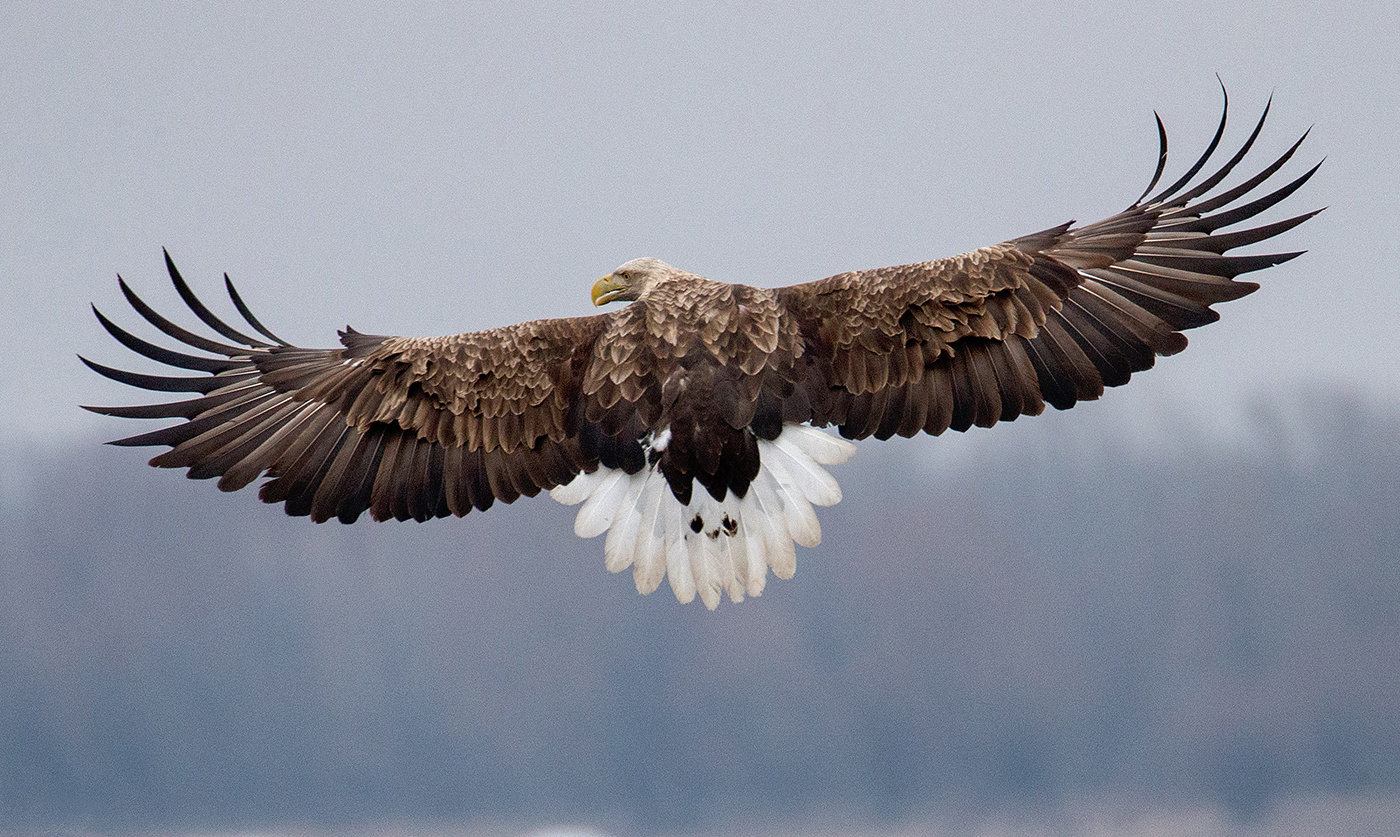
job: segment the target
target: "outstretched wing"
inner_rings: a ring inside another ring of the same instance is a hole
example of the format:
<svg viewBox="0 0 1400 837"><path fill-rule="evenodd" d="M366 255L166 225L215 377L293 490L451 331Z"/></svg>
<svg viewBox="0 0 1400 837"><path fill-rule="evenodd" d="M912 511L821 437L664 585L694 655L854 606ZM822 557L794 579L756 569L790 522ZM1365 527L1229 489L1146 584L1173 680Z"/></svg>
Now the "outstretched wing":
<svg viewBox="0 0 1400 837"><path fill-rule="evenodd" d="M581 418L580 388L593 345L608 316L534 321L497 329L429 339L370 336L350 330L342 332L340 349L306 349L289 345L259 324L225 277L231 301L260 337L249 336L223 322L196 298L166 254L167 267L178 292L198 318L233 345L189 332L158 314L121 282L122 293L140 315L167 335L209 355L191 355L154 345L118 327L94 308L103 326L127 348L164 364L205 374L187 377L145 375L83 361L105 377L152 391L198 393L194 398L153 405L86 408L105 415L149 419L180 418L182 423L111 443L126 446L169 445L173 448L150 461L156 467L188 468L190 478L218 478L221 490L239 490L264 473L272 477L259 491L264 502L284 503L289 514L351 522L367 509L375 519L426 519L488 508L496 500L507 502L565 483L609 456L610 443Z"/></svg>
<svg viewBox="0 0 1400 837"><path fill-rule="evenodd" d="M1294 259L1300 252L1226 256L1229 250L1269 239L1311 218L1316 212L1233 232L1220 231L1256 216L1290 195L1315 173L1317 165L1282 187L1236 207L1290 160L1303 138L1255 176L1228 190L1213 191L1247 154L1264 125L1268 106L1241 149L1214 173L1194 181L1218 146L1226 125L1228 98L1216 134L1203 155L1179 180L1151 197L1166 164L1166 133L1158 119L1161 150L1156 173L1142 197L1120 214L1079 228L1068 224L958 256L929 262L847 273L778 290L785 307L798 320L805 342L805 382L783 402L786 420L838 426L846 437L937 434L1041 413L1046 402L1061 410L1101 395L1105 387L1126 384L1132 373L1152 367L1156 356L1177 353L1188 343L1180 332L1218 319L1210 305L1247 295L1259 286L1234 277Z"/></svg>

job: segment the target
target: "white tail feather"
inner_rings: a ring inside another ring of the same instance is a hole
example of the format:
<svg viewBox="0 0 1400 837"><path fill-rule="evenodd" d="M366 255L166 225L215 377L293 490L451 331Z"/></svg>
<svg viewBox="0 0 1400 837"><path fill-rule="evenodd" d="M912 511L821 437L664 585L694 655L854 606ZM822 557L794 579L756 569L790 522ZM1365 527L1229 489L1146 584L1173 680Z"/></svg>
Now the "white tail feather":
<svg viewBox="0 0 1400 837"><path fill-rule="evenodd" d="M551 489L550 494L555 500L566 505L575 505L587 499L592 494L606 474L606 469L601 468L591 473L580 473L570 482Z"/></svg>
<svg viewBox="0 0 1400 837"><path fill-rule="evenodd" d="M841 488L823 466L844 462L856 450L854 444L805 425L786 425L776 441L759 440L760 470L743 499L730 494L718 502L696 482L690 504L681 506L661 473L649 467L633 475L604 467L551 490L551 496L568 505L582 504L575 521L575 532L582 537L594 537L606 531L605 560L608 570L616 573L632 565L637 590L647 595L667 577L678 600L685 603L699 596L708 609L714 610L725 593L734 602L763 593L769 568L780 578L790 578L796 570L795 544L811 547L820 543L821 530L813 505L829 506L841 501Z"/></svg>
<svg viewBox="0 0 1400 837"><path fill-rule="evenodd" d="M664 478L646 479L640 502L641 515L634 545L635 556L634 579L638 591L644 595L655 591L665 576L666 568L663 551L658 545L664 536L660 514L667 498L671 496L669 487Z"/></svg>
<svg viewBox="0 0 1400 837"><path fill-rule="evenodd" d="M788 443L780 437L773 445L771 460L776 460L788 477L788 481L798 487L807 501L814 505L829 506L839 503L842 498L840 487L835 479L819 464L797 446Z"/></svg>
<svg viewBox="0 0 1400 837"><path fill-rule="evenodd" d="M856 451L856 445L852 442L808 425L794 425L790 424L785 426L775 443L790 443L800 449L815 462L822 465L832 465L841 464L848 460Z"/></svg>
<svg viewBox="0 0 1400 837"><path fill-rule="evenodd" d="M684 539L682 517L684 509L677 502L667 505L663 513L665 527L664 538L667 572L673 592L681 603L688 603L695 597L696 589L695 578L690 566L689 551Z"/></svg>
<svg viewBox="0 0 1400 837"><path fill-rule="evenodd" d="M606 468L605 475L580 509L575 522L575 531L578 536L584 538L592 538L608 530L622 507L621 501L627 490L629 479L625 472Z"/></svg>

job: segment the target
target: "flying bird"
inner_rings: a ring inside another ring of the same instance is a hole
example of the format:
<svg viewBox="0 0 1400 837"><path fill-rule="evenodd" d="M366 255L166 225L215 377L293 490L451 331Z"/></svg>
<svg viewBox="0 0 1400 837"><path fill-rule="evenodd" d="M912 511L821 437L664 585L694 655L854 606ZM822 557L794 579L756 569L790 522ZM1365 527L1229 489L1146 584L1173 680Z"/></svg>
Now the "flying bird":
<svg viewBox="0 0 1400 837"><path fill-rule="evenodd" d="M1299 252L1225 256L1228 251L1274 238L1317 213L1226 232L1284 200L1312 176L1317 165L1279 188L1262 187L1295 153L1307 133L1261 171L1228 189L1219 186L1244 158L1263 128L1268 106L1239 151L1207 176L1200 176L1225 131L1228 96L1214 138L1184 176L1154 194L1166 165L1167 133L1157 117L1160 154L1149 188L1125 211L1082 227L1071 222L949 258L845 273L774 290L713 281L648 257L628 261L592 286L593 304L631 303L606 314L534 321L433 339L375 336L345 328L336 349L291 346L260 323L225 276L227 295L254 335L228 325L197 298L166 254L167 270L181 298L217 339L187 330L157 313L118 278L125 299L156 329L202 354L175 351L138 338L93 309L104 328L128 349L195 376L142 375L82 360L108 378L143 389L196 394L167 404L85 408L109 416L183 421L110 444L171 447L149 462L235 491L266 475L259 497L315 521L460 516L547 490L563 504L580 504L574 531L583 538L605 534L605 566L614 573L631 566L638 591L649 594L667 578L677 598L716 608L724 593L734 602L762 593L769 568L781 579L794 575L797 544L814 547L822 536L814 507L839 503L842 491L828 469L853 455L853 440L968 430L1091 400L1188 344L1181 332L1217 320L1213 304L1242 297L1259 287L1235 277L1292 260Z"/></svg>

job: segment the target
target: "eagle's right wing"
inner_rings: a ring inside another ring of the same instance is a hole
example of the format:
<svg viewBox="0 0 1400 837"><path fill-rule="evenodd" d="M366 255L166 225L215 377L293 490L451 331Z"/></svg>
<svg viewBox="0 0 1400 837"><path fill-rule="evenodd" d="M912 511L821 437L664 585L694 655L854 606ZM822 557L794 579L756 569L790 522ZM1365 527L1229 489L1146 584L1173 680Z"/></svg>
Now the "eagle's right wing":
<svg viewBox="0 0 1400 837"><path fill-rule="evenodd" d="M82 360L101 375L137 387L154 391L198 393L196 397L164 404L86 408L105 415L148 419L183 418L179 424L112 442L124 446L170 445L172 449L150 460L155 467L187 468L190 478L219 478L219 488L232 492L266 473L271 478L259 491L264 502L284 503L288 514L351 522L368 509L375 519L426 519L483 509L565 483L602 462L612 467L640 467L638 448L602 434L583 418L581 386L593 346L610 315L528 322L486 331L426 339L372 336L346 330L337 349L307 349L289 345L262 326L228 283L232 303L261 337L246 335L223 322L196 298L166 255L167 269L182 298L206 325L237 346L190 332L155 312L122 281L121 289L134 309L159 330L208 356L173 351L138 338L96 312L103 326L127 348L162 363L204 374L178 377L133 373Z"/></svg>

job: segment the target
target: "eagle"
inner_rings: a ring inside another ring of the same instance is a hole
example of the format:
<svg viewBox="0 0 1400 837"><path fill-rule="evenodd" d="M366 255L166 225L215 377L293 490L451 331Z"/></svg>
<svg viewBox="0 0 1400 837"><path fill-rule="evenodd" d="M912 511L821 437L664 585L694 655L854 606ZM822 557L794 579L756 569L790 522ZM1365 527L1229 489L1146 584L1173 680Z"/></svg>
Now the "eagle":
<svg viewBox="0 0 1400 837"><path fill-rule="evenodd" d="M170 447L149 461L237 491L265 474L259 497L314 521L459 516L547 491L562 504L581 504L573 528L584 539L605 534L605 567L614 573L631 567L638 592L651 593L666 579L682 604L698 597L708 608L762 594L769 569L784 580L795 574L796 546L816 547L822 534L814 507L837 504L843 493L828 469L853 455L853 440L962 431L1091 400L1188 345L1182 332L1218 319L1212 305L1247 295L1259 286L1236 277L1290 260L1300 252L1225 255L1288 231L1321 211L1238 228L1298 190L1321 163L1281 186L1264 186L1298 149L1308 133L1256 174L1229 188L1220 187L1260 136L1272 100L1237 153L1202 176L1225 131L1228 94L1213 139L1184 176L1154 194L1167 163L1167 134L1158 115L1158 163L1147 189L1124 211L1081 227L1069 222L956 256L913 264L852 271L789 287L765 288L714 281L648 257L628 261L592 285L593 304L630 303L599 315L541 320L432 339L376 336L345 328L335 349L310 349L289 344L260 323L225 275L229 299L253 335L228 324L196 297L166 252L165 267L183 302L216 337L187 330L156 312L117 277L124 299L154 328L201 354L171 350L126 331L92 307L102 326L125 348L195 375L146 375L82 361L110 380L157 392L193 393L165 403L85 408L107 416L182 421L109 444Z"/></svg>

